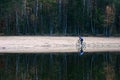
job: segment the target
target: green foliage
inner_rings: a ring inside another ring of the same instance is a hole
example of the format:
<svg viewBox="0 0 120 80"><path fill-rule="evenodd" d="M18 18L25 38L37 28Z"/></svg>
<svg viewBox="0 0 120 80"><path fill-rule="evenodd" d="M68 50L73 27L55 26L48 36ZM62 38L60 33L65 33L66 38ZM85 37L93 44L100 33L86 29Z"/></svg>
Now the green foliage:
<svg viewBox="0 0 120 80"><path fill-rule="evenodd" d="M105 9L107 5L110 5L114 7L114 12L116 16L114 19L118 18L120 11L119 7L120 1L118 0L106 0L108 1L102 0L88 0L90 1L82 0L61 0L61 2L60 4L59 2L60 0L0 0L0 24L2 24L1 23L5 25L8 23L9 23L10 31L11 32L16 33L18 28L16 30L16 16L15 12L17 11L17 14L19 19L18 23L19 23L20 34L21 34L25 33L30 35L33 34L45 34L47 35L52 31L53 36L54 35L64 35L66 34L71 35L90 34L103 34L104 25L108 25L107 24L105 21L106 14ZM116 28L120 27L115 24L118 24L120 22L116 20L116 22L113 21L114 23L115 28L111 28L115 30L112 31L117 31ZM6 26L3 26L5 27L4 29L7 30ZM11 29L10 24L12 24L12 28ZM7 20L6 20L6 16L9 19ZM8 31L0 31L2 32L6 32ZM23 31L28 31L30 32L25 32ZM26 26L28 27L30 28L26 28ZM120 32L116 32L114 33L118 33ZM23 23L23 24L21 23L22 21ZM1 30L3 30L1 27ZM66 33L63 32L66 31ZM11 35L13 33L9 34ZM28 30L23 30L26 29ZM36 15L37 13L37 17ZM9 21L7 22L5 21ZM1 25L0 25L1 26L4 27ZM22 29L23 28L25 29Z"/></svg>

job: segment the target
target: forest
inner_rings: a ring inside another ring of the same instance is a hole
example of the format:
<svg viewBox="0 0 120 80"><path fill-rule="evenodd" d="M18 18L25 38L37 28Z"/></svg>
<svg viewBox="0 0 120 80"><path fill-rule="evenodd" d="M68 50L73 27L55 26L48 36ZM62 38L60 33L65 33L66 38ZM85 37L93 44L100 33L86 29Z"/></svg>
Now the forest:
<svg viewBox="0 0 120 80"><path fill-rule="evenodd" d="M119 10L120 4L120 0L0 0L0 35L58 35L56 36L63 35L68 35L75 36L79 35L90 36L88 35L95 36L119 36L120 34L120 8Z"/></svg>

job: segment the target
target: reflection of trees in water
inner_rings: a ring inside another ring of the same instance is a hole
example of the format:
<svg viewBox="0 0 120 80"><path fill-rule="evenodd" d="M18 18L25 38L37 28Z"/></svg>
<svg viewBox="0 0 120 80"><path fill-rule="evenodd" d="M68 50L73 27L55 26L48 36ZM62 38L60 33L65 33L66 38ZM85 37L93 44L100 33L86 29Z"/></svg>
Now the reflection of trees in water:
<svg viewBox="0 0 120 80"><path fill-rule="evenodd" d="M103 67L104 71L104 74L107 74L105 76L106 80L115 80L115 76L114 65L115 61L114 63L115 59L114 61L113 58L110 54L105 54L104 61L104 69Z"/></svg>
<svg viewBox="0 0 120 80"><path fill-rule="evenodd" d="M88 53L84 54L86 55L80 56L79 53L63 54L59 54L59 53L57 54L8 54L0 55L0 75L1 80L39 80L119 80L120 78L119 76L120 72L120 63L119 65L120 60L120 56L119 54L105 53L104 54Z"/></svg>

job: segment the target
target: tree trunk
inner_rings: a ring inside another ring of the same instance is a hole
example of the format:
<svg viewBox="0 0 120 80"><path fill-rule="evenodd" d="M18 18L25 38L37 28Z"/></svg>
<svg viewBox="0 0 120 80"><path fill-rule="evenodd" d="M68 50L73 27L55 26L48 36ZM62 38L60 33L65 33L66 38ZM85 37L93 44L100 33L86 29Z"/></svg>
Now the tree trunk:
<svg viewBox="0 0 120 80"><path fill-rule="evenodd" d="M58 22L59 26L59 30L61 33L62 21L62 0L58 0L58 14L59 24Z"/></svg>
<svg viewBox="0 0 120 80"><path fill-rule="evenodd" d="M35 0L34 13L35 17L34 24L33 28L34 26L34 34L37 34L37 29L38 27L37 26L37 22L38 18L37 20L38 14L38 0Z"/></svg>
<svg viewBox="0 0 120 80"><path fill-rule="evenodd" d="M41 34L45 34L44 33L45 28L44 30L43 18L43 3L41 1L40 6L41 13L40 16L41 25L40 23L41 29L40 27L41 31L40 29L41 33Z"/></svg>
<svg viewBox="0 0 120 80"><path fill-rule="evenodd" d="M6 20L6 35L10 35L10 31L9 20L9 15L7 15Z"/></svg>
<svg viewBox="0 0 120 80"><path fill-rule="evenodd" d="M17 9L15 13L16 15L16 34L20 34L19 22L18 17L18 13Z"/></svg>

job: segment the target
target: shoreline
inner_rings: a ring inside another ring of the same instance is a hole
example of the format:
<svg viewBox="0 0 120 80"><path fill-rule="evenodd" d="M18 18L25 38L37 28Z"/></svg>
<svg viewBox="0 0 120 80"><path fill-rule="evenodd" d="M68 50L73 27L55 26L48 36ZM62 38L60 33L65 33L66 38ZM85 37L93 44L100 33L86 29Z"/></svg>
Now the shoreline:
<svg viewBox="0 0 120 80"><path fill-rule="evenodd" d="M82 48L81 45L77 45L78 43L79 37L65 36L67 37L63 36L59 36L61 37L55 36L0 36L0 53L42 53L61 52L59 53L66 52L79 52L81 49ZM116 52L120 52L120 38L118 37L106 37L108 38L104 37L83 37L84 41L85 45L84 43L83 51L86 52L104 52L106 51L111 52L115 51Z"/></svg>

